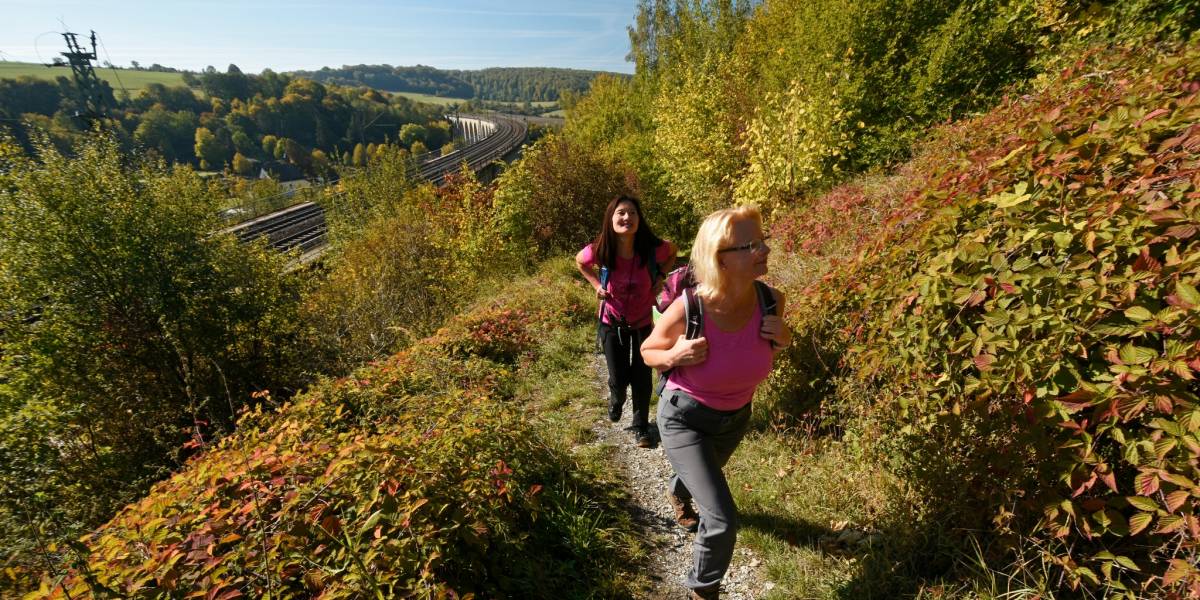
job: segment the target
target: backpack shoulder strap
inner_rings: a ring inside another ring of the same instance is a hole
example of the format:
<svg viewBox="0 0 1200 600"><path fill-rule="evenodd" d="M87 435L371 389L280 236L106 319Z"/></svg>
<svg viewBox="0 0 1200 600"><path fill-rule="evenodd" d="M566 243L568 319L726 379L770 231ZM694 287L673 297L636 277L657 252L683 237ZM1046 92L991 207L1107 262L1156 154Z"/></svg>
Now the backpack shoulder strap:
<svg viewBox="0 0 1200 600"><path fill-rule="evenodd" d="M608 282L610 273L608 268L602 264L599 269L599 280L601 289L606 289ZM607 299L602 299L599 304L598 319L602 323L603 321L604 314L607 308Z"/></svg>
<svg viewBox="0 0 1200 600"><path fill-rule="evenodd" d="M653 252L646 262L646 266L650 279L652 287L656 280L662 273L655 256Z"/></svg>
<svg viewBox="0 0 1200 600"><path fill-rule="evenodd" d="M696 293L694 288L690 287L684 289L685 327L685 339L695 339L699 337L703 334L703 309L701 299Z"/></svg>
<svg viewBox="0 0 1200 600"><path fill-rule="evenodd" d="M687 287L683 289L685 325L685 339L695 339L701 336L703 332L703 309L700 297L695 292L694 287ZM656 395L661 399L665 390L665 386L674 369L668 369L660 373L658 384L655 390Z"/></svg>
<svg viewBox="0 0 1200 600"><path fill-rule="evenodd" d="M773 316L777 314L777 303L776 298L770 286L760 281L756 280L754 282L758 298L761 311L763 317L769 316ZM776 347L775 341L771 341L772 348Z"/></svg>
<svg viewBox="0 0 1200 600"><path fill-rule="evenodd" d="M770 286L756 279L754 282L760 308L763 316L772 316L777 314L777 303L776 298Z"/></svg>

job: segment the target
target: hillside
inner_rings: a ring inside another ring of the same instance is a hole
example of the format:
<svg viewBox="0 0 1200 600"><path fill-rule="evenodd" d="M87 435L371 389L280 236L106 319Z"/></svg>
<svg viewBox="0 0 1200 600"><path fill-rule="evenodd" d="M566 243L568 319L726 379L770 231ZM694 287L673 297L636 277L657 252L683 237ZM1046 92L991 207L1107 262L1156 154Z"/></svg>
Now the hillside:
<svg viewBox="0 0 1200 600"><path fill-rule="evenodd" d="M769 282L786 293L792 341L754 397L748 433L724 469L738 508L738 549L752 551L754 573L727 588L768 598L1043 599L1047 598L1200 599L1200 4L1194 0L1077 3L1010 0L913 4L891 0L768 0L763 2L639 3L630 35L635 76L597 75L584 96L568 98L566 124L523 148L521 157L487 185L465 172L438 189L405 180L406 153L384 143L315 199L329 211L331 249L319 269L284 274L283 258L210 232L215 208L226 196L193 173L123 149L121 136L88 136L61 152L50 140L0 141L0 591L35 598L126 597L622 598L674 596L690 538L660 509L664 472L629 472L630 435L606 420L595 351L595 299L568 257L594 237L605 204L619 194L639 195L655 232L687 249L704 214L739 202L761 206L769 235ZM207 82L222 100L201 118L239 128L283 105L408 106L403 98L284 76L249 79L232 69ZM247 84L282 92L256 104ZM662 520L667 534L647 535Z"/></svg>
<svg viewBox="0 0 1200 600"><path fill-rule="evenodd" d="M1200 335L1191 322L1200 302L1192 213L1200 183L1192 167L1200 154L1195 123L1200 113L1200 53L1195 46L1167 54L1099 53L1075 62L1041 93L1007 100L984 116L939 128L893 176L861 178L814 199L809 208L778 215L773 230L789 253L780 262L778 281L797 301L790 323L806 342L791 358L788 377L775 388L792 404L811 407L851 445L873 448L862 461L889 472L888 495L861 487L837 495L867 495L883 501L873 516L854 509L854 525L889 538L908 551L929 552L932 532L970 531L986 541L982 560L1022 565L1003 572L1010 586L1038 586L1041 573L1027 561L1044 560L1070 589L1101 588L1106 596L1148 596L1196 585L1197 532L1195 482L1200 480L1200 410L1194 386ZM910 577L928 570L929 565L904 563Z"/></svg>
<svg viewBox="0 0 1200 600"><path fill-rule="evenodd" d="M185 87L182 74L162 72L122 69L96 68L96 74L101 80L106 82L116 91L127 90L131 96L135 96L152 84L159 84L170 87L176 86ZM59 77L71 78L70 68L51 68L40 64L5 61L0 63L0 80L27 77L48 81L54 81Z"/></svg>
<svg viewBox="0 0 1200 600"><path fill-rule="evenodd" d="M471 85L457 78L449 72L422 65L407 67L394 67L390 65L355 65L336 68L325 67L315 71L294 71L295 76L308 78L320 82L327 82L349 86L366 86L383 91L396 92L411 92L453 98L468 99L474 97L474 90Z"/></svg>
<svg viewBox="0 0 1200 600"><path fill-rule="evenodd" d="M284 159L314 178L329 174L336 164L361 165L368 161L367 149L391 142L401 142L407 150L417 143L418 153L441 149L451 142L450 123L442 119L442 108L399 97L389 98L373 91L324 84L267 71L259 75L247 75L231 64L224 73L211 68L197 75L128 70L146 87L136 92L125 82L102 85L99 94L105 118L131 143L153 151L170 163L190 164L204 170L228 170L239 175L257 174L260 163ZM64 73L61 69L33 77L28 69L9 70L22 75L13 79L0 78L0 116L3 128L30 147L29 139L37 132L46 134L63 150L85 137L89 124L75 115L85 112L75 84L66 78L52 81L37 78ZM182 85L186 76L193 87Z"/></svg>
<svg viewBox="0 0 1200 600"><path fill-rule="evenodd" d="M592 80L600 74L616 75L597 71L556 68L489 68L475 71L450 71L450 73L470 84L474 89L475 97L484 100L515 102L547 102L560 100L560 92L569 91L579 94L586 92Z"/></svg>
<svg viewBox="0 0 1200 600"><path fill-rule="evenodd" d="M240 433L227 437L82 542L92 549L86 576L71 577L38 598L78 597L101 586L116 594L153 597L197 589L253 597L393 597L411 595L554 598L567 594L623 594L605 565L629 558L610 536L618 532L612 495L596 483L597 472L564 452L552 426L548 429L521 381L533 375L559 377L560 363L545 354L590 316L578 285L565 278L565 262L536 277L518 280L500 292L506 300L481 303L404 352L327 382L276 408L261 407L241 416Z"/></svg>
<svg viewBox="0 0 1200 600"><path fill-rule="evenodd" d="M471 99L508 102L537 102L558 101L560 91L567 90L578 93L586 91L591 80L601 72L556 68L493 68L478 70L443 70L421 65L406 67L386 65L353 65L335 69L327 67L314 71L295 71L295 75L319 81L351 86L363 85L384 91L416 93L467 100Z"/></svg>

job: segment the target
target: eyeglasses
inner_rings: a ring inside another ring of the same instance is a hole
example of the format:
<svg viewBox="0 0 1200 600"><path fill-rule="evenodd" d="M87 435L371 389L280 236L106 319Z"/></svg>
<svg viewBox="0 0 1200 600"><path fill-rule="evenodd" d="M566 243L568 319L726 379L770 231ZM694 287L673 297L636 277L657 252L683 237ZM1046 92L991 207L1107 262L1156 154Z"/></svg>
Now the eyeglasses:
<svg viewBox="0 0 1200 600"><path fill-rule="evenodd" d="M770 238L770 236L764 236L761 240L753 241L740 245L732 247L720 249L716 252L721 253L734 252L739 251L748 250L752 253L767 250L767 242Z"/></svg>

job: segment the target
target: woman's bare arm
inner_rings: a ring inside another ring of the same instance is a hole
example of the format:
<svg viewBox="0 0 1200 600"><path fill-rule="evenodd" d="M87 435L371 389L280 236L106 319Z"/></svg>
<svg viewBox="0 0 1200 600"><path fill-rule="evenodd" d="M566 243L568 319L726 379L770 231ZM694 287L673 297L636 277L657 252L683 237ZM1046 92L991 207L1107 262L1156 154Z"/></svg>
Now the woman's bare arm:
<svg viewBox="0 0 1200 600"><path fill-rule="evenodd" d="M602 287L595 266L584 264L583 257L586 248L576 255L575 261L578 269L586 281L592 286L596 293L597 297L603 299L607 297L607 291Z"/></svg>
<svg viewBox="0 0 1200 600"><path fill-rule="evenodd" d="M697 364L705 360L707 353L707 340L702 337L690 340L684 339L685 329L684 300L677 300L670 305L641 346L641 353L645 364L661 371L679 366Z"/></svg>

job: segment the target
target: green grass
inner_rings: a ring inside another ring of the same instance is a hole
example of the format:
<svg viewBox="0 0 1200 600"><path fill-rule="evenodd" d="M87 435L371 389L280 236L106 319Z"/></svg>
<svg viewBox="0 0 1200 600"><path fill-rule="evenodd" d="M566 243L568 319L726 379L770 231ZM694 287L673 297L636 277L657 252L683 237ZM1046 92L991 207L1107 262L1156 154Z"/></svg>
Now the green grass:
<svg viewBox="0 0 1200 600"><path fill-rule="evenodd" d="M557 104L557 101L535 101L530 103L533 107L544 108L549 107ZM500 104L504 104L512 106L523 106L525 102L509 102L493 101Z"/></svg>
<svg viewBox="0 0 1200 600"><path fill-rule="evenodd" d="M448 106L454 104L464 104L468 101L465 99L436 96L422 93L404 92L386 92L394 96L401 96L409 99L413 101L441 106Z"/></svg>
<svg viewBox="0 0 1200 600"><path fill-rule="evenodd" d="M410 92L385 92L394 96L401 96L417 102L432 104L440 106L447 106L455 104L463 104L468 103L469 99L436 96L427 94ZM558 102L552 101L539 101L529 103L535 107L543 108L555 105ZM524 102L514 102L486 101L490 104L500 104L515 107L523 106Z"/></svg>
<svg viewBox="0 0 1200 600"><path fill-rule="evenodd" d="M123 88L134 96L141 90L153 83L160 83L167 86L183 86L182 75L177 73L168 73L120 69L96 68L96 75L109 83L118 95ZM24 76L28 76L51 81L60 76L71 77L71 70L66 67L48 67L35 63L9 62L0 62L0 79L13 79Z"/></svg>

